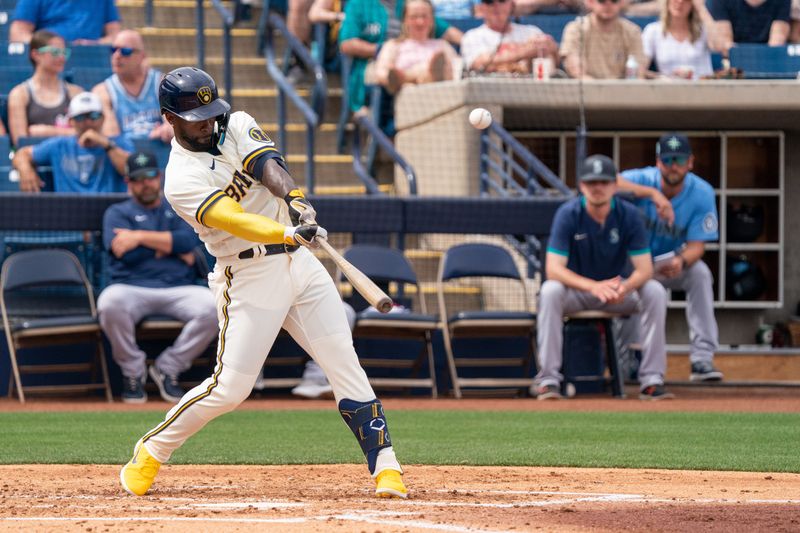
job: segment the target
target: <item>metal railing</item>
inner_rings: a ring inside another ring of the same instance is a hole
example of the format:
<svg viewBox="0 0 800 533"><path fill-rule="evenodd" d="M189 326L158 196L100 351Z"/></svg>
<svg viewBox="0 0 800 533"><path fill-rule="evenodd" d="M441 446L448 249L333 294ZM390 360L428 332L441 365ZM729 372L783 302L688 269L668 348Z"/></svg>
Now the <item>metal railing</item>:
<svg viewBox="0 0 800 533"><path fill-rule="evenodd" d="M210 0L213 8L219 15L221 19L223 27L224 84L225 94L225 99L232 105L233 98L232 91L233 84L232 61L232 48L231 31L235 22L233 14L224 6L220 0ZM205 70L205 27L204 0L197 0L196 19L197 64L199 68Z"/></svg>
<svg viewBox="0 0 800 533"><path fill-rule="evenodd" d="M571 197L573 193L562 180L497 122L493 121L488 128L482 131L480 142L479 188L481 196L489 196L491 192L501 197L526 196ZM516 236L507 234L504 239L527 260L529 275L542 269L543 252L541 241L532 235ZM500 139L498 143L493 142L492 133Z"/></svg>
<svg viewBox="0 0 800 533"><path fill-rule="evenodd" d="M519 196L549 194L553 192L572 195L571 191L562 180L497 122L493 121L489 127L482 131L480 142L480 167L479 188L481 195L488 195L491 191L503 196ZM501 139L499 143L493 142L491 132ZM549 191L540 181L550 187Z"/></svg>
<svg viewBox="0 0 800 533"><path fill-rule="evenodd" d="M287 97L302 114L306 128L306 158L305 169L306 187L309 193L313 193L315 185L315 172L314 163L316 130L323 119L327 94L327 77L321 64L312 57L309 51L287 28L284 21L277 13L270 11L270 0L265 0L258 30L259 46L265 57L267 71L276 83L278 92L277 98L278 116L278 136L280 149L284 154L288 150L286 129L287 113ZM313 75L314 81L311 91L309 103L300 95L277 62L273 34L275 30L280 32L290 50Z"/></svg>

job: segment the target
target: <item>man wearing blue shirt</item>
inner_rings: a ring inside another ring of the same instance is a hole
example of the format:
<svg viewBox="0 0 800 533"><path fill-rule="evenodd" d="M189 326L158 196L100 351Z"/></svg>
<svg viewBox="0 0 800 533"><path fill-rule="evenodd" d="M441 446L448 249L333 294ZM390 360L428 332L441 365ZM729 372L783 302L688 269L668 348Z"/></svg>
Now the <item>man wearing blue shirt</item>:
<svg viewBox="0 0 800 533"><path fill-rule="evenodd" d="M665 332L666 292L660 284L651 279L653 270L647 234L642 219L634 205L615 198L617 173L613 162L607 156L593 155L585 160L578 173L581 196L563 204L554 216L546 257L546 280L542 285L539 296L537 334L540 368L535 391L539 399L560 399L564 315L583 310L599 310L627 314L638 313L643 333L643 359L639 369L640 400L660 400L674 397L662 386L666 366Z"/></svg>
<svg viewBox="0 0 800 533"><path fill-rule="evenodd" d="M83 44L110 43L121 28L120 17L114 0L96 0L91 2L84 0L61 0L57 2L50 0L18 0L9 32L9 41L29 43L34 30L47 29L60 35L70 44Z"/></svg>
<svg viewBox="0 0 800 533"><path fill-rule="evenodd" d="M691 347L691 381L717 381L722 379L722 373L713 366L713 357L718 345L718 328L714 313L713 277L709 268L702 260L706 242L718 240L718 220L714 191L711 185L692 172L694 160L688 138L680 133L667 133L660 138L656 145L656 166L624 171L619 180L620 189L632 192L641 199L640 203L650 235L650 246L654 257L675 254L657 263L654 277L667 288L685 291L687 300L686 315L690 331Z"/></svg>
<svg viewBox="0 0 800 533"><path fill-rule="evenodd" d="M21 148L15 154L13 164L20 174L20 190L24 192L39 192L45 185L36 171L35 166L48 166L52 168L53 178L53 190L57 192L80 193L99 193L124 192L126 188L123 176L126 161L133 146L125 136L108 137L100 133L104 120L102 105L100 99L92 93L82 92L71 99L68 109L69 122L76 132L74 136L50 138L38 144Z"/></svg>
<svg viewBox="0 0 800 533"><path fill-rule="evenodd" d="M178 402L184 393L177 381L178 375L189 368L193 359L203 352L219 331L214 297L208 287L195 285L196 275L194 250L200 242L192 228L177 216L161 195L161 175L154 155L144 152L135 152L128 158L127 182L132 199L110 206L105 212L103 224L103 242L110 255L110 285L103 290L97 302L100 323L112 346L113 358L120 366L123 376L122 401L128 403L141 403L147 399L143 386L146 379L146 355L135 342L136 324L148 315L165 315L184 322L185 326L173 345L164 350L149 369L149 374L158 387L162 398L173 403Z"/></svg>

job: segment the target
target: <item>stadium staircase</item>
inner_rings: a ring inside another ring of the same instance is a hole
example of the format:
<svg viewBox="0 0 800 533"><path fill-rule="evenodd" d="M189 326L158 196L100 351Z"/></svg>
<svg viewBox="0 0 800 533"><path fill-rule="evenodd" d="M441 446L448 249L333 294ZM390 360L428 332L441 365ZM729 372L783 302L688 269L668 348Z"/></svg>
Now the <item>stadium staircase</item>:
<svg viewBox="0 0 800 533"><path fill-rule="evenodd" d="M153 26L146 26L144 0L118 0L117 4L125 27L137 29L143 36L151 65L165 73L179 66L197 65L196 41L197 35L195 16L196 6L195 0L154 0L153 5ZM256 29L261 9L254 5L250 19L238 22L232 31L233 95L222 95L231 100L234 110L244 110L259 120L263 129L276 140L277 134L277 90L265 67L265 59L256 52ZM336 123L341 103L341 84L338 74L329 74L326 114L317 132L315 161L316 169L316 194L351 194L364 192L364 188L352 170L352 156L336 152ZM222 90L224 75L223 36L221 19L209 2L205 2L205 17L206 69L215 79ZM298 111L289 105L287 129L287 148L282 148L294 177L302 184L306 158L305 151L304 124ZM308 82L300 82L302 96L309 91ZM223 2L229 10L233 9L233 2Z"/></svg>

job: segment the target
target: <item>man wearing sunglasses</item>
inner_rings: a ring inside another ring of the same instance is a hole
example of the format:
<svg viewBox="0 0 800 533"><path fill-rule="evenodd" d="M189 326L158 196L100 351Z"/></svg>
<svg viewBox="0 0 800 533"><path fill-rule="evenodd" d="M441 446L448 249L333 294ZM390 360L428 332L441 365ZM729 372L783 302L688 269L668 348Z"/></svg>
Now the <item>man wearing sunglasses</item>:
<svg viewBox="0 0 800 533"><path fill-rule="evenodd" d="M620 16L626 4L626 0L585 0L589 14L572 21L565 27L562 39L560 52L566 72L573 78L596 79L625 79L627 58L632 55L639 64L637 76L643 78L649 62L643 52L640 26Z"/></svg>
<svg viewBox="0 0 800 533"><path fill-rule="evenodd" d="M656 264L654 277L667 288L685 291L687 300L686 315L690 331L691 346L690 355L692 381L720 381L724 375L713 365L714 353L718 346L718 328L714 313L713 276L708 266L702 261L706 242L718 240L718 219L713 186L692 172L694 160L689 140L684 134L673 132L661 136L656 145L656 166L623 171L619 179L619 189L630 191L639 199L649 231L651 249L655 258L662 257Z"/></svg>
<svg viewBox="0 0 800 533"><path fill-rule="evenodd" d="M50 138L38 144L21 148L15 154L13 165L20 173L20 190L24 192L40 192L45 185L35 167L51 167L53 176L52 190L56 192L89 193L124 192L126 188L123 176L126 160L133 147L128 139L123 136L109 137L100 133L103 123L102 105L97 95L84 91L71 99L67 114L70 124L75 129L75 135Z"/></svg>
<svg viewBox="0 0 800 533"><path fill-rule="evenodd" d="M160 71L149 67L142 37L138 32L131 30L123 30L115 37L111 51L111 62L113 73L110 77L95 86L91 91L101 99L106 119L102 130L105 135L112 136L123 134L132 140L143 139L158 139L165 143L170 142L173 136L172 127L162 117L158 100L158 86L163 75Z"/></svg>
<svg viewBox="0 0 800 533"><path fill-rule="evenodd" d="M103 223L103 243L110 256L110 284L101 293L97 302L100 323L111 344L113 357L121 369L123 376L122 401L128 403L142 403L148 399L143 387L149 373L164 400L174 404L185 394L176 378L191 366L192 360L202 353L218 333L216 307L211 291L205 286L198 285L194 251L200 242L194 230L176 214L162 197L161 188L162 175L154 155L147 152L134 152L127 159L126 181L131 199L111 206L105 212ZM165 315L184 322L185 326L173 344L165 349L147 370L145 352L137 345L135 336L136 324L148 315Z"/></svg>

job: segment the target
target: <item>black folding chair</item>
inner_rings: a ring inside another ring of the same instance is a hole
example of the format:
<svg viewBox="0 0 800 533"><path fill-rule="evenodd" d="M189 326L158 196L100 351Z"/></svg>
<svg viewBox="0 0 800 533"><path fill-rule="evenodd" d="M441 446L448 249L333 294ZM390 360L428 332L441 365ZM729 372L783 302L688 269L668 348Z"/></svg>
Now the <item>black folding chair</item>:
<svg viewBox="0 0 800 533"><path fill-rule="evenodd" d="M529 309L531 300L525 282L510 253L502 247L487 243L467 243L451 247L444 254L440 263L437 284L437 294L445 346L455 397L460 399L463 387L478 388L512 388L527 389L533 382L531 368L534 363L536 317ZM526 353L506 355L495 353L502 344L494 343L491 352L485 350L478 356L456 353L456 341L505 338L508 337L525 338ZM503 300L500 294L517 295L516 300L521 299L519 310L493 309L487 303L492 297L492 290L499 294L496 299ZM502 374L506 377L462 377L458 374L467 368L472 375L480 373L481 367L491 374ZM474 293L473 299L466 297Z"/></svg>
<svg viewBox="0 0 800 533"><path fill-rule="evenodd" d="M364 369L391 369L391 377L370 377L371 384L376 387L429 388L434 399L438 396L431 334L438 328L438 318L427 313L425 301L413 268L400 250L384 247L364 244L352 246L345 251L344 257L376 283L388 288L393 297L399 297L411 306L402 312L392 312L385 314L369 308L358 313L353 333L354 339L417 340L421 345L420 351L411 357L403 357L404 353L390 354L379 358L358 357ZM429 371L424 372L425 365Z"/></svg>
<svg viewBox="0 0 800 533"><path fill-rule="evenodd" d="M0 309L13 371L9 386L9 397L13 394L15 385L20 402L25 402L25 392L47 392L104 389L108 402L112 400L100 326L98 322L93 290L79 261L72 253L59 249L39 249L14 253L6 259L0 272ZM88 362L63 362L61 354L54 350L46 356L46 361L20 363L19 350L45 346L61 346L74 344L94 344L94 355ZM53 376L47 381L60 381L56 384L23 385L22 376L28 374L88 374L88 381L64 384L59 382L64 379Z"/></svg>

